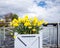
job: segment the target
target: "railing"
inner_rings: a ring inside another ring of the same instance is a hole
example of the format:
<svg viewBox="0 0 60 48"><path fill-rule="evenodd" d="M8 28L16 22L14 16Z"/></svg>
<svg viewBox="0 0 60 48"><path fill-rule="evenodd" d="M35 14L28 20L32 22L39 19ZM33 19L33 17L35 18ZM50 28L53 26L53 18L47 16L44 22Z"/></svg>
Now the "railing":
<svg viewBox="0 0 60 48"><path fill-rule="evenodd" d="M46 48L60 48L60 44L59 46L60 42L60 36L59 38L60 33L59 30L60 32L60 27L59 23L52 23L48 24L48 25L44 27L43 34L43 47Z"/></svg>
<svg viewBox="0 0 60 48"><path fill-rule="evenodd" d="M13 48L14 46L14 41L13 37L10 37L12 36L8 33L12 31L11 28L13 27L0 27L0 47L4 47L3 48L7 47L10 48L8 47L12 48L10 47L11 45L12 47Z"/></svg>

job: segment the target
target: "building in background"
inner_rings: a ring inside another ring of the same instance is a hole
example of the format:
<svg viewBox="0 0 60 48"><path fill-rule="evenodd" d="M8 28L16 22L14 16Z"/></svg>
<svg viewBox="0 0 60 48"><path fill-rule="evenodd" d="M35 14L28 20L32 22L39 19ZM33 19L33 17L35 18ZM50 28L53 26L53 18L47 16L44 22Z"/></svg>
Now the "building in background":
<svg viewBox="0 0 60 48"><path fill-rule="evenodd" d="M9 24L14 18L18 19L18 15L11 13L7 13L9 14L6 14L2 16L0 16L0 27L5 26L6 27L11 26Z"/></svg>

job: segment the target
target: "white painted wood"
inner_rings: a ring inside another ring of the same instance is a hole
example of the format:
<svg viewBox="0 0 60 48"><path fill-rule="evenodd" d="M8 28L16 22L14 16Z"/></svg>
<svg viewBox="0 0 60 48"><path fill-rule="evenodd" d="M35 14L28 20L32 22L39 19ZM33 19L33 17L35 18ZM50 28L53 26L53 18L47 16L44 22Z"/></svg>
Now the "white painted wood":
<svg viewBox="0 0 60 48"><path fill-rule="evenodd" d="M15 35L16 37L14 42L16 43L14 44L15 47L14 48L42 48L42 32L40 32L40 34L22 34L23 35L15 33ZM25 43L25 45L18 38L20 38ZM27 38L26 36L28 36ZM41 39L39 40L39 38ZM24 36L22 37L22 36ZM31 36L32 36L32 37ZM35 36L35 37L34 36ZM40 42L39 42L40 41ZM40 45L39 45L40 44ZM26 46L25 46L26 45ZM40 46L40 47L39 46Z"/></svg>

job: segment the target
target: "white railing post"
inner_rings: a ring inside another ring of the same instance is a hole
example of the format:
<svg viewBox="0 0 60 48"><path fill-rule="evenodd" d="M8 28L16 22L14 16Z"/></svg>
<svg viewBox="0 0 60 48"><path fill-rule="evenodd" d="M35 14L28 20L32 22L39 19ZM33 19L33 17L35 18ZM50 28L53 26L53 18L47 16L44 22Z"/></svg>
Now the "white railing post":
<svg viewBox="0 0 60 48"><path fill-rule="evenodd" d="M4 41L5 39L5 27L3 27L4 31Z"/></svg>

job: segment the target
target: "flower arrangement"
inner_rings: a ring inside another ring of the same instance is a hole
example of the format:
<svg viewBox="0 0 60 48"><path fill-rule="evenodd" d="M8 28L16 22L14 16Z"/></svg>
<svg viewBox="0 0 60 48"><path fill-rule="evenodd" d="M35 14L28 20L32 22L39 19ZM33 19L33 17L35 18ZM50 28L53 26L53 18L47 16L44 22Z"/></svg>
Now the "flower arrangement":
<svg viewBox="0 0 60 48"><path fill-rule="evenodd" d="M44 22L44 20L40 20L36 17L32 18L30 18L26 15L25 17L21 18L20 17L17 19L13 19L10 23L10 25L14 27L14 32L18 32L18 34L39 34L39 31L43 28L41 27Z"/></svg>

